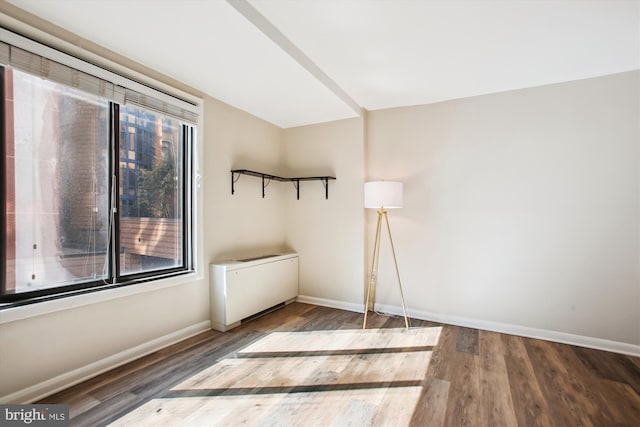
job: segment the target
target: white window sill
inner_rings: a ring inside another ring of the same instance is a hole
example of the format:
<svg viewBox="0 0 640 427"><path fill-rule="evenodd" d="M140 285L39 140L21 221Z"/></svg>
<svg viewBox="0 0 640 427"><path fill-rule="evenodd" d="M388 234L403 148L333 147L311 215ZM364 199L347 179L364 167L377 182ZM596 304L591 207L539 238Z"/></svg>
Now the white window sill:
<svg viewBox="0 0 640 427"><path fill-rule="evenodd" d="M194 272L174 277L161 279L109 289L99 290L82 294L76 295L19 306L1 309L0 307L0 324L17 321L92 304L100 303L142 293L151 292L166 288L194 282L203 278L202 274Z"/></svg>

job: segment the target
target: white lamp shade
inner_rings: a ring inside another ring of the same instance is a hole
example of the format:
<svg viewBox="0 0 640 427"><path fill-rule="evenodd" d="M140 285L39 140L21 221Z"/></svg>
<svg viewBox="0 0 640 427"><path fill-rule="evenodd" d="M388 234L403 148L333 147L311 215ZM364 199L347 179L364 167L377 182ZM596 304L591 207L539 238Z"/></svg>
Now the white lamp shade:
<svg viewBox="0 0 640 427"><path fill-rule="evenodd" d="M403 186L402 182L386 181L375 181L365 183L364 188L364 207L378 209L382 207L386 209L397 208L402 208L403 202Z"/></svg>

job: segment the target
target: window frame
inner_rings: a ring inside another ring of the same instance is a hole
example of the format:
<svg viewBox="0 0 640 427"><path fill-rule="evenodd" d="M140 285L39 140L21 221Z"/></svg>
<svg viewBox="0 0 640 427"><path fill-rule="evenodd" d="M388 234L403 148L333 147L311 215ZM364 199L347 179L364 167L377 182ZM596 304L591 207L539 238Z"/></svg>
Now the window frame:
<svg viewBox="0 0 640 427"><path fill-rule="evenodd" d="M0 128L3 132L0 136L0 161L2 164L4 173L0 174L0 203L3 207L0 211L0 273L3 275L0 279L0 295L4 295L6 286L7 259L7 226L6 201L7 197L6 190L6 134L5 97L5 67L0 67L0 101Z"/></svg>
<svg viewBox="0 0 640 427"><path fill-rule="evenodd" d="M190 126L181 122L180 127L180 142L183 151L182 178L182 224L183 235L182 242L182 266L122 275L120 257L118 256L119 250L113 251L112 255L115 260L113 277L116 282L123 282L144 280L154 276L174 275L189 269L193 264L191 257L192 251L190 247L191 243L190 235L191 223L188 213L194 211L190 203L191 197L186 197L192 193L190 176L193 165L193 160L190 156L192 151L193 140L191 138L195 131L195 126ZM120 173L119 138L121 134L119 129L120 105L114 102L112 110L113 127L117 124L118 128L112 128L115 136L113 143L115 147L111 149L111 171L114 183L114 191L120 188ZM110 241L121 247L120 232L120 210L117 206L113 230L115 237Z"/></svg>
<svg viewBox="0 0 640 427"><path fill-rule="evenodd" d="M195 201L196 189L194 185L197 166L196 149L198 130L201 114L201 100L192 99L187 101L188 96L176 97L169 94L166 89L161 91L105 69L97 68L101 73L113 78L115 83L120 84L127 82L136 90L143 88L152 95L168 97L179 102L191 104L197 118L192 124L180 117L181 135L180 142L183 146L184 154L182 161L182 265L177 267L149 271L121 276L120 270L119 244L119 212L113 210L119 205L119 128L120 124L119 109L121 104L115 101L110 102L108 170L110 174L109 209L113 219L107 251L109 259L108 279L91 281L24 292L6 293L7 239L6 221L7 183L6 173L0 174L0 202L3 206L0 216L3 225L0 229L0 265L2 273L0 279L0 310L7 308L127 286L157 281L164 281L160 287L166 286L166 279L184 275L192 275L197 272L196 250L194 244L198 240L194 234L198 217ZM36 44L40 50L53 51L58 55L50 60L60 62L59 57L66 58L67 66L77 69L78 61L90 69L96 69L95 65L28 39L28 45ZM3 101L0 105L0 119L5 130L5 67L10 65L2 63L0 67L0 95ZM4 165L6 161L6 131L0 135L0 158ZM0 41L32 52L32 50L3 37L8 31L0 28ZM9 33L19 40L23 36ZM156 112L161 115L172 117L165 112ZM155 111L145 106L141 107L151 111ZM80 72L88 72L82 68Z"/></svg>

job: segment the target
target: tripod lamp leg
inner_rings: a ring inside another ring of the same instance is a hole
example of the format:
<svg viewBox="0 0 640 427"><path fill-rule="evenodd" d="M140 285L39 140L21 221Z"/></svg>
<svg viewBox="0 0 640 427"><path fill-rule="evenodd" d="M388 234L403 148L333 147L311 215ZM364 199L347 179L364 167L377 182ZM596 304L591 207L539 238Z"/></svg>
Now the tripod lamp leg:
<svg viewBox="0 0 640 427"><path fill-rule="evenodd" d="M373 306L372 310L375 306L375 293L377 281L377 271L379 255L380 241L380 235L382 215L381 211L378 211L378 216L376 230L376 234L374 242L374 248L369 280L366 301L364 309L364 314L363 329L367 328L366 327L367 315L369 310L370 300Z"/></svg>

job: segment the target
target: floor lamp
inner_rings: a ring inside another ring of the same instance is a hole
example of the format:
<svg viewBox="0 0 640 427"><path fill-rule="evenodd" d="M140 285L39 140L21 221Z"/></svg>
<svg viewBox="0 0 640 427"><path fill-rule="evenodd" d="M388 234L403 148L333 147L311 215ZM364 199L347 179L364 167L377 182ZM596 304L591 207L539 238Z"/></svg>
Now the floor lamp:
<svg viewBox="0 0 640 427"><path fill-rule="evenodd" d="M383 218L387 229L393 255L394 262L402 303L406 329L410 326L407 315L407 311L394 247L392 238L386 209L398 208L402 208L403 200L403 187L402 182L382 181L365 182L364 189L364 207L378 209L377 223L373 254L364 313L363 329L366 329L367 316L370 306L370 300L373 310L375 307L375 293L377 282L377 274L380 251L380 244L381 230Z"/></svg>

